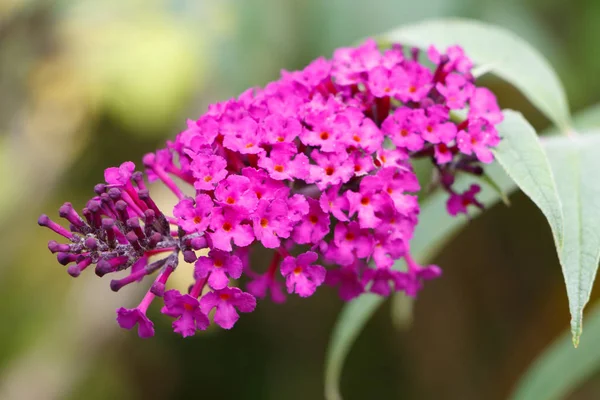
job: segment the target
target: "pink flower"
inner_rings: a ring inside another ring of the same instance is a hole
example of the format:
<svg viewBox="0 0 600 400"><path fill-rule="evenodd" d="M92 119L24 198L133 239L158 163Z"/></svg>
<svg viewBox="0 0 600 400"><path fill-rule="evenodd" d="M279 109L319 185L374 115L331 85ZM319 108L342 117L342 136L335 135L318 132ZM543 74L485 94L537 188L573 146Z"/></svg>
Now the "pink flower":
<svg viewBox="0 0 600 400"><path fill-rule="evenodd" d="M374 40L368 38L364 44L356 48L341 48L336 50L333 56L332 75L338 85L350 85L364 82L364 74L381 63L382 56Z"/></svg>
<svg viewBox="0 0 600 400"><path fill-rule="evenodd" d="M200 300L200 311L206 315L215 307L214 322L225 329L231 329L235 324L239 318L238 311L244 313L253 312L256 306L256 301L255 297L248 293L243 292L238 288L232 287L228 287L221 290L215 290L204 295Z"/></svg>
<svg viewBox="0 0 600 400"><path fill-rule="evenodd" d="M146 338L154 336L154 325L148 318L145 313L145 310L139 309L141 308L127 309L122 307L117 310L117 322L121 328L131 330L137 323L138 327L138 336L142 338Z"/></svg>
<svg viewBox="0 0 600 400"><path fill-rule="evenodd" d="M281 265L281 273L286 279L286 284L288 293L296 293L302 297L306 297L310 296L315 292L316 288L324 282L326 273L325 269L319 265L312 265L318 258L317 253L309 251L300 255L296 258L289 256L284 259Z"/></svg>
<svg viewBox="0 0 600 400"><path fill-rule="evenodd" d="M188 233L198 232L199 233L204 232L210 223L210 215L214 205L209 196L204 194L198 194L195 201L190 198L185 198L178 203L174 208L173 215L179 219L179 226Z"/></svg>
<svg viewBox="0 0 600 400"><path fill-rule="evenodd" d="M358 177L363 176L367 174L372 171L375 167L374 162L372 157L367 157L360 151L353 151L349 156L350 161L354 164L354 176Z"/></svg>
<svg viewBox="0 0 600 400"><path fill-rule="evenodd" d="M363 275L363 285L367 286L371 283L369 290L371 292L386 297L390 294L392 287L396 291L406 288L404 283L405 277L404 273L385 267L386 268L367 268Z"/></svg>
<svg viewBox="0 0 600 400"><path fill-rule="evenodd" d="M258 125L254 119L248 116L244 116L238 120L225 125L223 136L224 137L223 146L228 149L243 154L258 154L264 151L260 146L262 142L262 138L258 129Z"/></svg>
<svg viewBox="0 0 600 400"><path fill-rule="evenodd" d="M460 131L457 136L457 141L458 149L463 153L469 155L474 153L479 160L484 163L491 163L493 160L493 155L491 149L499 143L499 138L495 129L488 121L481 118L478 118L474 120L469 120L467 131Z"/></svg>
<svg viewBox="0 0 600 400"><path fill-rule="evenodd" d="M322 210L327 213L331 213L334 217L340 221L347 221L348 218L344 212L348 210L349 206L348 199L345 197L340 195L340 191L341 185L335 185L337 186L332 186L322 193L319 199L319 203Z"/></svg>
<svg viewBox="0 0 600 400"><path fill-rule="evenodd" d="M317 201L311 198L307 198L309 207L309 211L295 227L292 233L292 239L299 244L306 244L310 243L317 244L329 231L330 219L328 214L324 213Z"/></svg>
<svg viewBox="0 0 600 400"><path fill-rule="evenodd" d="M267 272L267 273L255 277L252 281L247 284L247 291L256 297L261 298L265 298L267 294L267 291L270 291L272 301L276 303L281 303L285 302L285 295L282 290L280 282L276 281L271 273Z"/></svg>
<svg viewBox="0 0 600 400"><path fill-rule="evenodd" d="M161 310L162 314L177 318L172 324L174 332L181 334L184 337L193 336L197 330L206 330L209 325L208 317L200 310L199 301L195 298L188 294L182 295L178 290L167 290L164 295L164 306Z"/></svg>
<svg viewBox="0 0 600 400"><path fill-rule="evenodd" d="M361 184L361 190L374 193L387 193L393 201L395 206L396 210L402 214L407 215L414 213L419 208L415 196L407 195L406 192L417 192L420 188L416 175L411 171L407 171L396 168L387 167L379 170L375 176L372 175L364 178Z"/></svg>
<svg viewBox="0 0 600 400"><path fill-rule="evenodd" d="M309 161L307 156L302 153L298 154L295 145L290 143L281 143L274 145L269 155L263 155L259 160L258 165L268 171L271 178L278 180L291 180L295 178L302 179L306 179L309 172Z"/></svg>
<svg viewBox="0 0 600 400"><path fill-rule="evenodd" d="M264 199L260 201L256 210L252 215L253 227L256 238L267 248L278 248L280 245L280 238L287 238L289 237L293 227L288 216L288 208L286 202L281 199L276 199L270 202Z"/></svg>
<svg viewBox="0 0 600 400"><path fill-rule="evenodd" d="M437 144L440 143L449 143L455 138L457 129L455 124L451 122L448 122L449 110L445 107L437 105L428 108L426 121L423 128L422 135L423 139L431 143Z"/></svg>
<svg viewBox="0 0 600 400"><path fill-rule="evenodd" d="M231 207L218 207L213 210L210 227L213 231L209 235L214 248L225 251L232 251L231 241L233 240L236 245L242 247L250 245L254 240L254 236L251 225L242 223L243 217L237 210Z"/></svg>
<svg viewBox="0 0 600 400"><path fill-rule="evenodd" d="M349 301L357 297L364 292L364 286L359 278L356 265L351 265L347 266L343 266L339 268L328 270L325 283L331 286L335 286L339 285L339 295L342 300Z"/></svg>
<svg viewBox="0 0 600 400"><path fill-rule="evenodd" d="M453 157L452 151L450 149L445 143L441 143L434 145L434 156L436 160L437 163L441 165L449 162L452 161Z"/></svg>
<svg viewBox="0 0 600 400"><path fill-rule="evenodd" d="M246 215L254 211L258 203L258 199L255 192L250 190L251 184L250 180L247 177L238 175L229 175L226 179L219 183L215 191L215 198L218 204L234 207L239 212Z"/></svg>
<svg viewBox="0 0 600 400"><path fill-rule="evenodd" d="M398 67L393 73L395 77L394 81L397 87L397 93L396 97L403 102L413 101L414 102L419 102L428 94L432 87L432 74L430 70L417 62L413 61L406 61L402 67Z"/></svg>
<svg viewBox="0 0 600 400"><path fill-rule="evenodd" d="M195 179L194 186L197 190L213 190L215 185L225 178L228 173L226 169L227 163L225 159L217 155L213 155L201 153L197 153L193 158L190 168Z"/></svg>
<svg viewBox="0 0 600 400"><path fill-rule="evenodd" d="M279 114L270 114L263 120L260 126L265 141L270 144L281 143L290 143L302 133L302 126L296 117L285 117Z"/></svg>
<svg viewBox="0 0 600 400"><path fill-rule="evenodd" d="M263 199L268 200L272 200L277 197L287 197L289 192L288 186L284 183L273 179L263 170L258 170L250 167L242 169L242 175L250 180L250 190L255 193L257 199L259 200Z"/></svg>
<svg viewBox="0 0 600 400"><path fill-rule="evenodd" d="M461 109L465 107L466 103L471 96L474 89L474 87L466 78L459 74L451 73L446 78L444 84L440 83L435 84L437 91L445 98L447 107L451 109Z"/></svg>
<svg viewBox="0 0 600 400"><path fill-rule="evenodd" d="M411 151L417 151L423 148L424 141L420 134L426 121L424 111L419 109L413 110L406 108L398 109L383 122L382 127L383 132L387 134L395 145L401 148L405 148Z"/></svg>
<svg viewBox="0 0 600 400"><path fill-rule="evenodd" d="M135 169L135 164L131 161L122 163L118 168L114 167L105 169L104 175L106 182L110 185L118 187L127 186L125 185L130 184L131 177Z"/></svg>
<svg viewBox="0 0 600 400"><path fill-rule="evenodd" d="M374 243L371 233L366 229L361 229L358 223L353 221L347 224L339 223L336 226L334 232L334 246L330 246L326 254L327 259L340 265L351 265L355 263L356 259L364 259L370 256L373 250Z"/></svg>
<svg viewBox="0 0 600 400"><path fill-rule="evenodd" d="M447 62L444 69L448 72L455 70L462 73L466 73L470 71L473 65L471 60L466 56L463 49L459 46L449 46L446 52ZM434 64L438 64L442 63L442 56L434 46L430 46L427 53L429 58Z"/></svg>
<svg viewBox="0 0 600 400"><path fill-rule="evenodd" d="M479 193L481 189L479 185L473 184L468 190L461 194L452 193L450 197L447 202L447 210L450 215L455 216L461 213L467 214L467 207L470 205L474 205L480 208L483 208L483 205L474 197Z"/></svg>
<svg viewBox="0 0 600 400"><path fill-rule="evenodd" d="M348 130L344 136L346 146L361 149L370 154L381 148L384 138L383 134L372 120L364 117L364 114L359 110L355 108L350 108L343 113L343 115L348 121Z"/></svg>
<svg viewBox="0 0 600 400"><path fill-rule="evenodd" d="M199 257L195 264L194 276L196 280L208 277L208 283L211 288L218 290L225 288L229 282L229 278L236 279L240 278L243 269L242 262L239 257L232 255L220 250L212 249L207 256Z"/></svg>
<svg viewBox="0 0 600 400"><path fill-rule="evenodd" d="M319 189L323 190L332 185L342 184L348 182L354 173L354 166L352 162L348 157L347 152L339 153L323 153L316 150L311 151L311 157L318 165L310 165L310 176L307 180L308 183L315 183Z"/></svg>
<svg viewBox="0 0 600 400"><path fill-rule="evenodd" d="M503 121L503 116L500 108L497 103L495 95L488 89L482 87L480 88L476 88L473 93L469 102L470 106L469 115L469 119L480 118L486 119L490 124L495 125Z"/></svg>
<svg viewBox="0 0 600 400"><path fill-rule="evenodd" d="M334 114L334 116L321 112L311 119L312 128L304 131L300 137L302 143L308 146L312 146L319 147L322 152L337 152L342 151L342 139L350 128L349 122L347 118L341 114Z"/></svg>

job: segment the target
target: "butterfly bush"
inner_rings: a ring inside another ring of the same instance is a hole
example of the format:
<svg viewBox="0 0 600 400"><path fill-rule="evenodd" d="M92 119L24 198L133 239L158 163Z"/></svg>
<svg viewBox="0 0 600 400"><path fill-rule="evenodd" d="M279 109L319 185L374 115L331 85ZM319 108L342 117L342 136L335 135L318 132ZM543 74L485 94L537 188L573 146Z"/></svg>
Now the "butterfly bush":
<svg viewBox="0 0 600 400"><path fill-rule="evenodd" d="M155 279L137 307L117 309L117 323L128 330L137 325L139 337L151 337L155 330L146 310L157 297L162 299L162 313L174 319L173 330L185 337L210 326L209 312L214 323L227 330L233 327L241 314L254 311L257 298L271 297L276 303L285 301L284 291L308 298L323 284L337 287L342 300L350 300L368 291L384 296L400 290L414 297L424 281L441 276L439 267L419 265L411 256L410 245L420 210L416 194L421 188L410 161L419 158L431 159L437 173L437 183L448 193L447 212L452 215L467 213L470 207L483 207L476 197L481 188L475 184L462 193L453 188L457 173L483 174L482 164L493 162L492 148L500 142L495 126L503 119L494 95L486 88L475 86L471 71L472 63L459 46L449 47L444 55L432 47L427 52L428 62L421 62L422 52L396 45L382 51L372 39L359 47L336 49L332 60L317 58L302 71L284 72L279 80L244 92L238 98L211 105L199 119L187 121L187 128L160 150L142 158L147 181L160 181L178 198L171 214L159 209L151 197L142 172L136 172L132 161L105 171L105 182L94 187L95 195L79 213L67 202L58 211L69 224L68 230L42 214L38 222L67 239L67 244L50 241L48 247L74 278L93 264L98 276L122 272L110 285L114 291L156 273ZM165 287L181 260L194 265L193 281L187 293ZM256 252L262 261L267 253L271 262L251 261ZM402 258L405 262L405 269L392 268Z"/></svg>

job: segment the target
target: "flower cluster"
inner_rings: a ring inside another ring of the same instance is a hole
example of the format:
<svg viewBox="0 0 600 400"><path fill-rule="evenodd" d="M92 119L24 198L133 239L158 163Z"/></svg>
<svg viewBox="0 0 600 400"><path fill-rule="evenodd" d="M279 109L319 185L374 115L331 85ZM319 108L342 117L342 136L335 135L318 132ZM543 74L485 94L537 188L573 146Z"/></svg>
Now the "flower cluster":
<svg viewBox="0 0 600 400"><path fill-rule="evenodd" d="M242 313L254 311L256 299L269 295L276 303L286 300L278 276L283 278L287 292L308 298L324 283L339 287L339 295L347 301L367 291L386 296L396 290L415 296L424 281L441 275L438 266L421 266L410 256L410 241L420 213L416 193L421 189L410 160L427 156L437 168L440 186L450 194L447 206L449 214L466 213L469 205L482 207L475 197L480 188L475 185L462 194L452 188L457 172L482 174L482 164L493 161L491 150L500 140L495 127L503 118L492 92L474 85L470 61L459 47L450 47L444 55L431 47L426 55L436 68L430 69L419 61L420 51L394 46L382 52L372 40L359 47L337 49L331 61L320 57L301 71L282 73L281 79L261 89L250 89L237 98L213 105L197 120L188 120L188 126L166 148L145 156L143 162L149 181L161 181L178 199L171 215L165 215L152 200L141 175L130 161L105 171L106 184L99 184L80 216L68 202L58 211L70 224L69 231L43 215L38 221L70 241L69 245L51 241L48 246L73 277L93 263L98 276L128 270L129 274L110 283L114 291L159 271L142 302L133 309L119 308L116 321L129 330L137 324L140 337L152 336L155 329L145 313L156 296L163 299L162 313L173 318L173 330L186 337L210 326L209 313L214 310L213 322L225 329L232 328ZM167 281L176 268L181 254L186 263L195 263L194 279L187 294L165 289ZM250 260L257 251L271 253L272 260L260 273ZM187 197L177 181L193 186L194 197ZM245 293L236 283L245 275ZM392 268L402 258L407 268Z"/></svg>

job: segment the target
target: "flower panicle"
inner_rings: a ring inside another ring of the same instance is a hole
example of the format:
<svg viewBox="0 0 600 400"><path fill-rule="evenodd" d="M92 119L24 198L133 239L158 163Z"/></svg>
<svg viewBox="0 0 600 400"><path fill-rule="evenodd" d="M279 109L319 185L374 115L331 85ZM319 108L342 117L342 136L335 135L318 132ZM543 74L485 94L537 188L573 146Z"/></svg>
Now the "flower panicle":
<svg viewBox="0 0 600 400"><path fill-rule="evenodd" d="M451 215L466 214L470 207L483 207L476 197L480 189L476 184L461 193L454 186L456 174L483 175L483 165L493 161L491 149L501 141L495 126L503 119L494 95L486 88L477 87L471 74L472 63L459 46L452 46L443 53L432 47L426 53L435 68L428 68L418 60L422 52L396 45L382 52L371 39L359 47L336 49L332 59L318 58L301 71L283 72L281 79L261 88L249 89L237 98L209 106L208 111L197 120L188 120L187 128L164 148L142 158L148 182L160 181L177 198L172 212L162 212L153 200L141 172L130 162L105 170L105 183L96 185L95 195L78 214L69 202L59 208L59 216L67 221L68 229L42 215L38 222L64 237L68 243L49 242L49 249L74 277L93 264L97 275L128 271L127 276L110 281L114 291L156 273L147 293L136 308L116 310L119 326L130 329L137 325L139 337L153 336L155 327L145 313L156 297L163 299L162 313L174 319L173 330L186 338L214 323L227 330L233 327L241 314L254 311L257 299L270 295L275 302L285 302L284 290L308 298L323 284L338 286L341 299L350 300L367 291L386 296L397 290L415 297L425 281L441 275L438 266L420 266L410 255L410 245L420 210L416 195L421 187L410 162L417 158L429 158L438 172L437 184L449 194L447 209ZM180 258L194 266L193 280L187 293L167 289L170 276L176 271ZM271 253L272 259L263 266L250 263L251 256L258 251ZM401 258L406 262L404 271L392 267ZM246 292L236 286L245 281Z"/></svg>

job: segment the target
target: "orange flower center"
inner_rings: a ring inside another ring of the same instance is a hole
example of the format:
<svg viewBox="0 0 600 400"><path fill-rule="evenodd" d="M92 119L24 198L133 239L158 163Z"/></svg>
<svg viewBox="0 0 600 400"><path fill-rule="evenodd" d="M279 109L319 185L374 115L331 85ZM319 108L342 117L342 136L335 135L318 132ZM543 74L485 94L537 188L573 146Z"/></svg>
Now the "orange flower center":
<svg viewBox="0 0 600 400"><path fill-rule="evenodd" d="M284 167L281 165L275 165L274 168L275 171L280 173L284 171Z"/></svg>
<svg viewBox="0 0 600 400"><path fill-rule="evenodd" d="M260 223L260 225L264 228L268 226L268 220L265 218L261 218Z"/></svg>
<svg viewBox="0 0 600 400"><path fill-rule="evenodd" d="M365 206L370 204L370 199L367 197L363 197L361 200L361 204Z"/></svg>
<svg viewBox="0 0 600 400"><path fill-rule="evenodd" d="M222 227L223 230L227 232L231 231L232 227L232 226L229 222L225 222Z"/></svg>
<svg viewBox="0 0 600 400"><path fill-rule="evenodd" d="M321 140L325 140L329 139L330 136L328 132L325 131L320 134L320 136Z"/></svg>

